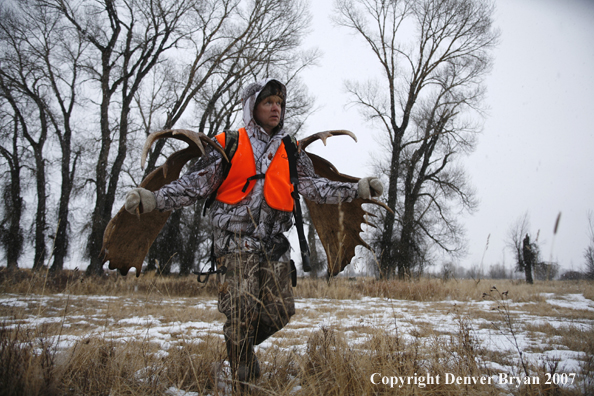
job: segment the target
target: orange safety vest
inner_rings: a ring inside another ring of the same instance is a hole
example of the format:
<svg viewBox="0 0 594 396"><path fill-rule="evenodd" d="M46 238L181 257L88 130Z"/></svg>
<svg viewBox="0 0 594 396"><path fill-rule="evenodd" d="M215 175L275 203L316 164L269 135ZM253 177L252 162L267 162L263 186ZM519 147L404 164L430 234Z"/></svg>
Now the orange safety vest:
<svg viewBox="0 0 594 396"><path fill-rule="evenodd" d="M256 175L256 164L251 144L246 129L241 127L239 134L237 148L231 160L231 166L227 176L217 191L216 200L229 204L236 204L246 197L254 187L256 180L247 180ZM282 211L293 211L294 203L292 195L294 188L290 181L290 175L288 158L284 142L282 142L277 151L264 177L264 197L267 203L271 208ZM225 147L225 132L214 136L224 149Z"/></svg>

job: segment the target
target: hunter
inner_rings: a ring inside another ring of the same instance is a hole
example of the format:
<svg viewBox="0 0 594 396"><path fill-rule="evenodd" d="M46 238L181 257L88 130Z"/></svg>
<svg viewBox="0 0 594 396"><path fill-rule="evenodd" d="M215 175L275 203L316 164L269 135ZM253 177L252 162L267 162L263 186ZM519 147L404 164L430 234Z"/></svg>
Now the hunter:
<svg viewBox="0 0 594 396"><path fill-rule="evenodd" d="M290 257L290 243L284 234L293 226L294 199L288 168L286 140L287 133L283 128L286 105L286 87L278 81L272 80L250 84L244 91L242 97L244 127L236 133L224 132L216 136L216 142L229 152L229 145L234 145L230 167L219 152L209 147L184 176L154 192L141 188L132 189L126 196L125 209L132 214L139 208L145 213L155 209L167 211L190 205L200 199L214 197L209 212L209 219L213 229L213 251L218 268L226 267L226 273L217 275L219 285L218 310L226 316L223 331L233 380L243 384L256 380L260 375L260 367L254 348L287 325L295 310L290 274L295 270ZM302 151L297 158L298 192L309 200L319 203L336 204L340 202L349 202L356 197L367 198L380 196L383 188L378 178L365 178L356 183L334 182L316 175L310 158Z"/></svg>

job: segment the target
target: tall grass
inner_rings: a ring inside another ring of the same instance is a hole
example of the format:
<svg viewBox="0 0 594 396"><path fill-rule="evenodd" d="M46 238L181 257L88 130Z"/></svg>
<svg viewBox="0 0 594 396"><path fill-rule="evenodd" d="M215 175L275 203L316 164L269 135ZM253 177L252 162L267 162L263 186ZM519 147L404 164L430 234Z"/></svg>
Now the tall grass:
<svg viewBox="0 0 594 396"><path fill-rule="evenodd" d="M0 334L0 395L163 395L171 387L201 394L226 394L222 387L217 387L212 368L221 364L225 356L222 340L216 339L198 344L189 343L164 355L159 353L150 342L115 343L105 339L85 339L63 353L56 356L54 344L41 345L42 339L32 333L17 329L12 331L3 330ZM476 363L476 355L479 348L468 333L468 328L461 326L461 332L443 344L436 337L427 345L420 339L406 342L397 335L378 330L360 350L350 347L337 331L331 328L324 328L312 334L306 341L306 351L302 355L293 351L268 349L260 358L262 362L262 378L252 388L252 395L375 395L392 394L395 390L388 385L374 384L369 380L372 375L415 377L430 372L435 375L450 373L461 376L489 374ZM468 389L442 385L403 385L398 394L468 394ZM496 390L485 387L472 394L497 394ZM375 376L381 382L381 376Z"/></svg>
<svg viewBox="0 0 594 396"><path fill-rule="evenodd" d="M170 386L203 394L213 383L211 373L206 369L211 363L223 360L223 351L221 342L208 342L197 344L189 343L183 347L171 350L165 355L159 354L156 346L148 341L129 342L124 344L101 338L88 338L76 343L72 348L58 353L57 344L39 333L38 329L27 331L21 329L9 330L2 328L0 332L0 395L163 395Z"/></svg>
<svg viewBox="0 0 594 396"><path fill-rule="evenodd" d="M350 278L341 277L332 279L328 282L322 279L300 278L294 291L297 298L357 299L364 297L376 297L417 301L430 301L457 300L461 301L480 300L486 289L495 286L500 290L508 290L513 302L543 301L542 293L583 293L586 298L594 299L594 283L586 281L536 281L533 286L518 280L483 280L479 282L472 280L450 280L445 282L438 279L422 278L414 281L378 280L371 278ZM101 277L87 277L79 271L63 271L58 274L25 270L9 271L0 268L0 293L38 294L49 293L58 293L88 295L141 295L158 294L170 297L217 297L217 287L213 276L205 286L198 283L195 276L156 276L154 272L142 275L137 278L132 274L123 277L116 272L109 272Z"/></svg>
<svg viewBox="0 0 594 396"><path fill-rule="evenodd" d="M51 272L24 270L9 271L5 269L0 269L0 293L38 294L49 293L59 293L83 295L110 295L114 296L129 295L147 295L155 293L170 297L183 297L216 296L217 287L213 281L204 286L198 283L195 276L180 276L176 275L164 276L157 276L154 272L143 274L137 278L132 274L123 277L116 271L106 272L104 276L85 276L84 272L73 270L65 270L55 274Z"/></svg>
<svg viewBox="0 0 594 396"><path fill-rule="evenodd" d="M555 367L544 363L539 367L531 367L532 374L541 378L541 384L534 386L502 389L492 384L476 385L457 385L444 383L446 375L458 377L490 378L495 372L481 364L482 347L473 336L471 327L460 317L458 333L445 338L434 335L425 339L418 337L406 340L397 334L377 329L365 344L355 348L346 342L339 331L332 328L323 328L311 334L305 342L305 353L269 348L260 355L262 370L262 378L251 387L251 395L308 396L377 395L498 395L509 394L528 395L568 395L591 394L594 388L585 381L583 387L578 389L565 389L555 386L545 386L545 373L555 373ZM231 394L230 387L219 383L213 375L215 367L221 367L225 354L223 343L218 337L200 344L189 343L162 354L148 341L130 342L123 344L100 338L82 340L65 352L56 355L54 344L29 332L19 330L7 331L0 331L0 395L165 395L171 387L201 395L218 395ZM427 373L433 378L433 383L427 384ZM391 387L392 377L399 377ZM440 384L435 383L436 376L440 376ZM380 383L385 376L386 383Z"/></svg>
<svg viewBox="0 0 594 396"><path fill-rule="evenodd" d="M494 361L478 340L469 318L454 310L458 332L445 335L430 329L421 334L413 332L405 337L399 330L367 329L367 341L352 346L345 338L340 328L324 327L305 336L299 346L271 347L258 351L263 375L251 388L251 395L337 395L493 395L504 394L533 395L565 395L594 394L594 383L588 379L594 372L594 335L591 330L532 328L578 352L583 352L582 373L578 388L564 388L544 385L545 375L555 373L559 363L553 360L536 363L524 362L526 367L520 369L541 378L541 385L502 389L494 385L445 385L445 374L461 377L488 378L496 373L484 361ZM61 326L56 323L29 328L9 324L5 313L5 322L0 324L0 395L163 395L173 388L201 395L221 395L230 393L228 370L225 361L226 352L221 337L211 336L203 342L184 340L165 351L149 338L123 342L101 335L82 337L67 348L60 347ZM354 299L373 297L419 301L478 301L491 286L507 291L506 298L515 302L543 302L542 293L582 293L586 296L594 296L593 284L585 282L538 282L532 286L516 281L447 281L426 279L410 282L339 278L329 281L300 278L295 293L298 298ZM58 275L22 271L12 272L0 271L0 292L23 294L59 293L89 295L151 296L158 295L173 297L216 296L215 282L201 288L194 277L144 275L123 277L113 273L100 278L88 278L76 271L65 271ZM381 384L383 377L394 382L393 377L411 378L412 384ZM433 377L441 376L441 384L419 384L428 373ZM183 321L187 318L181 312L175 320ZM114 306L111 310L120 311L122 307Z"/></svg>

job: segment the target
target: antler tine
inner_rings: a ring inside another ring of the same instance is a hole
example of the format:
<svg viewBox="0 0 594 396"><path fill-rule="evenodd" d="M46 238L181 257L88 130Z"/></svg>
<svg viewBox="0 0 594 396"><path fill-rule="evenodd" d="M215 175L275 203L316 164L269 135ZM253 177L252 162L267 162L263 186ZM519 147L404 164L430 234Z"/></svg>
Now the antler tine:
<svg viewBox="0 0 594 396"><path fill-rule="evenodd" d="M202 133L197 133L189 130L179 129L173 130L165 130L152 133L148 136L143 148L143 151L141 157L141 168L144 168L149 149L155 141L159 139L172 137L185 142L199 150L201 155L205 154L205 150L203 142L207 143L220 153L226 161L229 161L223 149L212 140Z"/></svg>
<svg viewBox="0 0 594 396"><path fill-rule="evenodd" d="M357 142L356 136L353 132L346 130L330 130L316 133L305 138L300 140L299 147L298 151L304 150L307 146L317 140L322 140L323 144L326 145L326 141L328 137L342 135L347 135L353 138Z"/></svg>
<svg viewBox="0 0 594 396"><path fill-rule="evenodd" d="M369 216L372 217L377 217L377 215L373 213L368 211L364 211L364 214Z"/></svg>
<svg viewBox="0 0 594 396"><path fill-rule="evenodd" d="M359 239L359 243L366 248L371 251L373 251L373 250L370 245L366 242L360 237L357 239Z"/></svg>
<svg viewBox="0 0 594 396"><path fill-rule="evenodd" d="M201 139L208 138L204 135L187 130L180 129L178 130L172 130L172 137L178 138L178 137L182 140L187 142L184 137L189 139L190 141L194 143L201 153L201 155L205 155L205 150L203 145Z"/></svg>
<svg viewBox="0 0 594 396"><path fill-rule="evenodd" d="M373 203L382 207L391 213L394 214L394 212L388 205L383 202L379 200L374 199L370 199L365 203Z"/></svg>
<svg viewBox="0 0 594 396"><path fill-rule="evenodd" d="M151 147L155 141L161 138L168 137L172 132L168 130L164 130L162 131L154 132L149 135L146 140L144 144L141 156L141 169L145 169L146 158Z"/></svg>

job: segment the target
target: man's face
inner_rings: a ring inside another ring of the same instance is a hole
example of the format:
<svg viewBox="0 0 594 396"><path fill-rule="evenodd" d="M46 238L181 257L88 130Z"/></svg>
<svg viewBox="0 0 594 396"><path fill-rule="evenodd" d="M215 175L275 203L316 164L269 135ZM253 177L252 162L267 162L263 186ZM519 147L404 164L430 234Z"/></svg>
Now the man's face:
<svg viewBox="0 0 594 396"><path fill-rule="evenodd" d="M270 135L274 129L279 125L280 121L282 106L282 100L279 96L274 95L264 98L256 107L254 113L254 117L257 123Z"/></svg>

